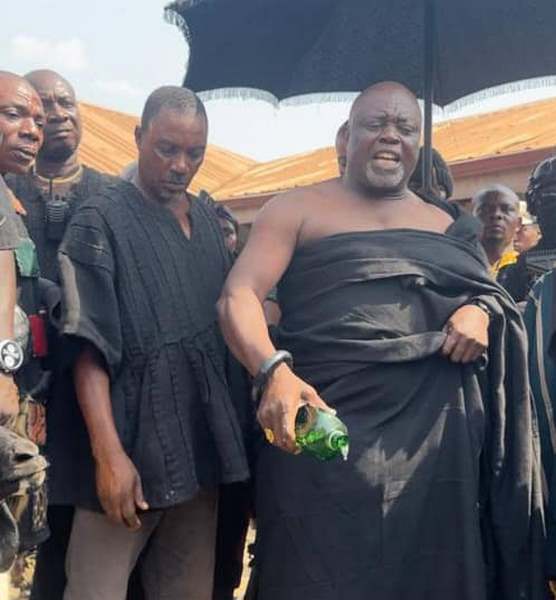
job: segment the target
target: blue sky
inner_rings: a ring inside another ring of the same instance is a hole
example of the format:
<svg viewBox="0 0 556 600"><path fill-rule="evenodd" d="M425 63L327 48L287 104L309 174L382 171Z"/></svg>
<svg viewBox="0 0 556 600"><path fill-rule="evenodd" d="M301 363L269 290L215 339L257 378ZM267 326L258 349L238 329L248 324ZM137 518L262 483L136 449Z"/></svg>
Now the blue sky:
<svg viewBox="0 0 556 600"><path fill-rule="evenodd" d="M163 84L179 84L183 78L186 46L180 31L164 21L162 12L167 0L91 0L86 3L79 0L32 0L26 3L17 0L2 7L2 35L0 39L0 63L2 68L23 74L33 68L48 67L59 71L73 83L80 99L134 114L139 114L145 98L152 89Z"/></svg>

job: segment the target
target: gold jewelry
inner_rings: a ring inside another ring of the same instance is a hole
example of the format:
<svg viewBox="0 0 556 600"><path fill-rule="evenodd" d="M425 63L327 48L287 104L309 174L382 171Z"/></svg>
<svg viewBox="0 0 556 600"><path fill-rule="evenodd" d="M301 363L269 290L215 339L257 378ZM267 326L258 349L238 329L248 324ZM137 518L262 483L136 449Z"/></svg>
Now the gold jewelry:
<svg viewBox="0 0 556 600"><path fill-rule="evenodd" d="M264 428L263 431L267 441L269 442L267 443L273 444L275 440L275 436L273 432L270 428Z"/></svg>

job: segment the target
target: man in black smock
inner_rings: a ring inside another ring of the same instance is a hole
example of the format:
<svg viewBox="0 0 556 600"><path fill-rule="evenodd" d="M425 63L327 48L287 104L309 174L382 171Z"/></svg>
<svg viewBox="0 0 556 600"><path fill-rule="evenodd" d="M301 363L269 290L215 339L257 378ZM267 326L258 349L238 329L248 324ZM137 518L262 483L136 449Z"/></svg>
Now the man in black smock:
<svg viewBox="0 0 556 600"><path fill-rule="evenodd" d="M124 600L129 576L140 552L147 548L140 564L146 599L211 600L218 484L242 480L248 476L240 423L228 386L227 353L217 325L215 304L231 262L213 208L185 192L205 156L208 123L203 105L194 93L182 88L167 86L153 92L146 103L136 138L139 151L138 172L134 182L120 181L77 210L62 245L60 260L64 294L63 334L83 344L74 371L78 400L89 436L84 436L74 502L77 507L68 551L66 600Z"/></svg>
<svg viewBox="0 0 556 600"><path fill-rule="evenodd" d="M478 243L475 220L438 201L420 199L406 187L416 163L422 120L415 96L398 83L384 83L371 87L354 101L348 125L345 176L296 191L271 201L259 215L245 248L232 269L219 304L222 326L229 345L254 376L280 347L293 354L293 369L282 361L267 381L257 417L272 445L265 443L258 457L256 507L258 533L256 551L259 600L509 600L546 598L541 564L542 518L536 439L527 378L525 339L520 315L507 295L490 277ZM320 462L303 454L295 456L294 418L303 402L335 410L348 427L351 441L349 461ZM276 282L282 315L275 347L268 336L260 303Z"/></svg>

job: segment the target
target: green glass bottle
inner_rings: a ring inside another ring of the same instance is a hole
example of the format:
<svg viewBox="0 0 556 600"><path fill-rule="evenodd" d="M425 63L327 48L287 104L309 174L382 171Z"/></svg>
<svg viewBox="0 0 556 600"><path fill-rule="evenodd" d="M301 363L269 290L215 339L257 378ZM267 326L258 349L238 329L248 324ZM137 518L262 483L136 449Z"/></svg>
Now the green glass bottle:
<svg viewBox="0 0 556 600"><path fill-rule="evenodd" d="M302 405L298 411L295 425L296 441L302 451L324 461L330 460L340 456L347 461L349 449L349 438L347 428L343 422L333 414L309 405Z"/></svg>

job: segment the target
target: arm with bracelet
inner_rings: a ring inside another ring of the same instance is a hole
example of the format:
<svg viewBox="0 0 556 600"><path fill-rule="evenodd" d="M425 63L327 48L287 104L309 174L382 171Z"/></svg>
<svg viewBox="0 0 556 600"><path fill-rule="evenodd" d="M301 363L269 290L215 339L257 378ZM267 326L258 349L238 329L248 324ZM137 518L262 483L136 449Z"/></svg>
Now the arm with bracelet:
<svg viewBox="0 0 556 600"><path fill-rule="evenodd" d="M270 338L263 310L263 304L269 292L279 281L288 266L296 246L302 219L294 193L269 202L258 216L245 249L239 257L227 281L218 305L221 328L228 345L236 357L247 369L255 380L255 391L260 400L257 412L257 418L266 435L277 447L295 454L298 450L295 439L295 420L299 407L304 404L311 404L324 410L331 411L314 388L295 375L287 359L287 353L279 353ZM267 257L261 261L261 255Z"/></svg>

